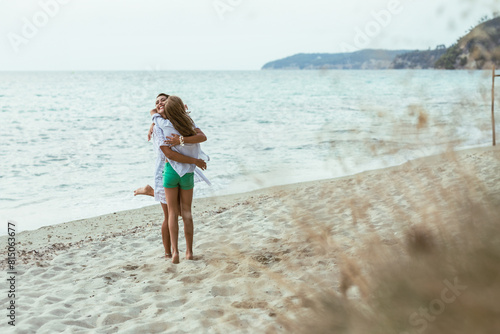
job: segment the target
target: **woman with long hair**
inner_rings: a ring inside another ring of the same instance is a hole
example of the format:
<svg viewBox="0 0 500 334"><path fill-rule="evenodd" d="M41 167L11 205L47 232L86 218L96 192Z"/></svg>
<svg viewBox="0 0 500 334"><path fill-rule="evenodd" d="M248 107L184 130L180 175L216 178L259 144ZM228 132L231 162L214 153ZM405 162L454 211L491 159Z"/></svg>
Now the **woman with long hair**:
<svg viewBox="0 0 500 334"><path fill-rule="evenodd" d="M153 123L148 134L148 141L153 139L153 144L157 153L157 157L155 165L155 172L153 186L147 185L134 191L134 196L139 195L146 195L154 197L156 201L160 202L164 215L164 219L161 228L162 239L165 252L165 257L171 258L172 254L171 249L170 236L168 224L168 209L163 184L163 172L165 164L167 160L162 150L164 144L177 145L180 138L172 134L166 133L158 126ZM195 163L199 168L195 168L195 182L205 181L207 184L211 184L203 174L200 169L204 169L207 165L201 160L198 161L192 158L184 156L172 150L170 159L188 163ZM151 115L157 113L163 118L166 118L164 110L164 105L169 95L160 92L156 99L156 107L150 113ZM206 136L197 126L195 129L196 135L184 138L185 143L200 143L206 141Z"/></svg>
<svg viewBox="0 0 500 334"><path fill-rule="evenodd" d="M168 209L168 221L172 251L172 263L179 263L178 234L178 218L179 212L182 217L184 225L184 232L186 240L186 259L193 260L193 220L191 210L193 196L194 180L194 172L198 164L203 170L206 166L205 161L201 158L209 159L201 150L200 144L196 144L186 143L185 137L193 136L197 135L196 126L186 111L185 105L179 97L170 95L167 99L164 108L166 119L162 118L160 114L156 113L152 116L153 122L162 129L164 133L170 133L178 135L180 145L170 147L166 143L161 147L162 151L165 155L168 161L165 165L163 176L163 183ZM174 153L179 153L185 157L184 161L174 160L178 157Z"/></svg>

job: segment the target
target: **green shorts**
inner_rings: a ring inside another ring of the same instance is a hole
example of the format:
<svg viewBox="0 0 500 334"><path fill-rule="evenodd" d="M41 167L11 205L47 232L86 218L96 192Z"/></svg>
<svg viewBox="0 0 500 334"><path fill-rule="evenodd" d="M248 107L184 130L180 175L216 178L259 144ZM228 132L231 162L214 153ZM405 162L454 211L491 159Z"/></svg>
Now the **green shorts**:
<svg viewBox="0 0 500 334"><path fill-rule="evenodd" d="M181 177L179 175L172 167L167 161L163 173L163 186L166 188L175 188L179 187L183 190L189 190L194 188L194 173L188 173Z"/></svg>

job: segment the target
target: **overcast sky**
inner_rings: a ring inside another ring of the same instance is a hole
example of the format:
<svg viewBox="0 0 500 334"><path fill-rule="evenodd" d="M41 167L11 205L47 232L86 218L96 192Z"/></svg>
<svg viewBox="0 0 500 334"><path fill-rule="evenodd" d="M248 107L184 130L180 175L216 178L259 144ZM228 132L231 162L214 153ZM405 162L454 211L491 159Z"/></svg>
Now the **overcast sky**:
<svg viewBox="0 0 500 334"><path fill-rule="evenodd" d="M491 15L495 9L500 8L499 0L270 0L10 0L0 0L0 70L257 70L266 62L299 53L339 52L365 48L408 49L426 49L441 44L450 45L484 15Z"/></svg>

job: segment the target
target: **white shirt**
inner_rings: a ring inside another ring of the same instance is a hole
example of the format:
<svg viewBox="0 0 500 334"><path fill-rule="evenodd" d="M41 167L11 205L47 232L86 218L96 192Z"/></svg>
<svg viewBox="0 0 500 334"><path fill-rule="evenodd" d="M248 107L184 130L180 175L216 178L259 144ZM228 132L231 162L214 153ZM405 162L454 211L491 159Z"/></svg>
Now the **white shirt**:
<svg viewBox="0 0 500 334"><path fill-rule="evenodd" d="M162 203L167 204L163 184L163 171L165 166L166 160L165 156L161 150L160 147L166 139L162 131L156 124L153 129L153 140L152 140L155 150L157 153L157 157L155 165L154 188L154 197L156 201L160 201Z"/></svg>
<svg viewBox="0 0 500 334"><path fill-rule="evenodd" d="M186 156L198 159L202 159L209 162L209 158L201 149L200 144L185 144L184 146L178 145L171 147L172 150ZM152 119L153 123L160 128L165 136L170 136L172 133L180 135L181 134L177 131L169 120L163 118L160 114L156 113L157 114L152 115ZM181 177L188 173L191 173L195 171L196 165L192 164L181 163L176 161L171 160L167 158L168 161L172 167L179 175ZM160 146L168 146L167 144L163 144ZM193 128L198 128L195 124Z"/></svg>

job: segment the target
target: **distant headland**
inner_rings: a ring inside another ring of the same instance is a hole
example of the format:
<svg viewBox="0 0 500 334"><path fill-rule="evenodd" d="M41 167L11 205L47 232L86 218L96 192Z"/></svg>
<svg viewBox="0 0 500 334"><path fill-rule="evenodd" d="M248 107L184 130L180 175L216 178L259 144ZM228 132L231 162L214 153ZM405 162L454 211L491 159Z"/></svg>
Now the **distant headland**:
<svg viewBox="0 0 500 334"><path fill-rule="evenodd" d="M277 70L298 69L302 70L323 69L472 69L488 69L495 65L500 68L500 16L492 19L485 17L474 27L470 28L468 33L448 48L444 45L438 45L435 49L421 50L393 50L367 49L349 53L316 53L308 54L302 53L266 63L261 70Z"/></svg>

